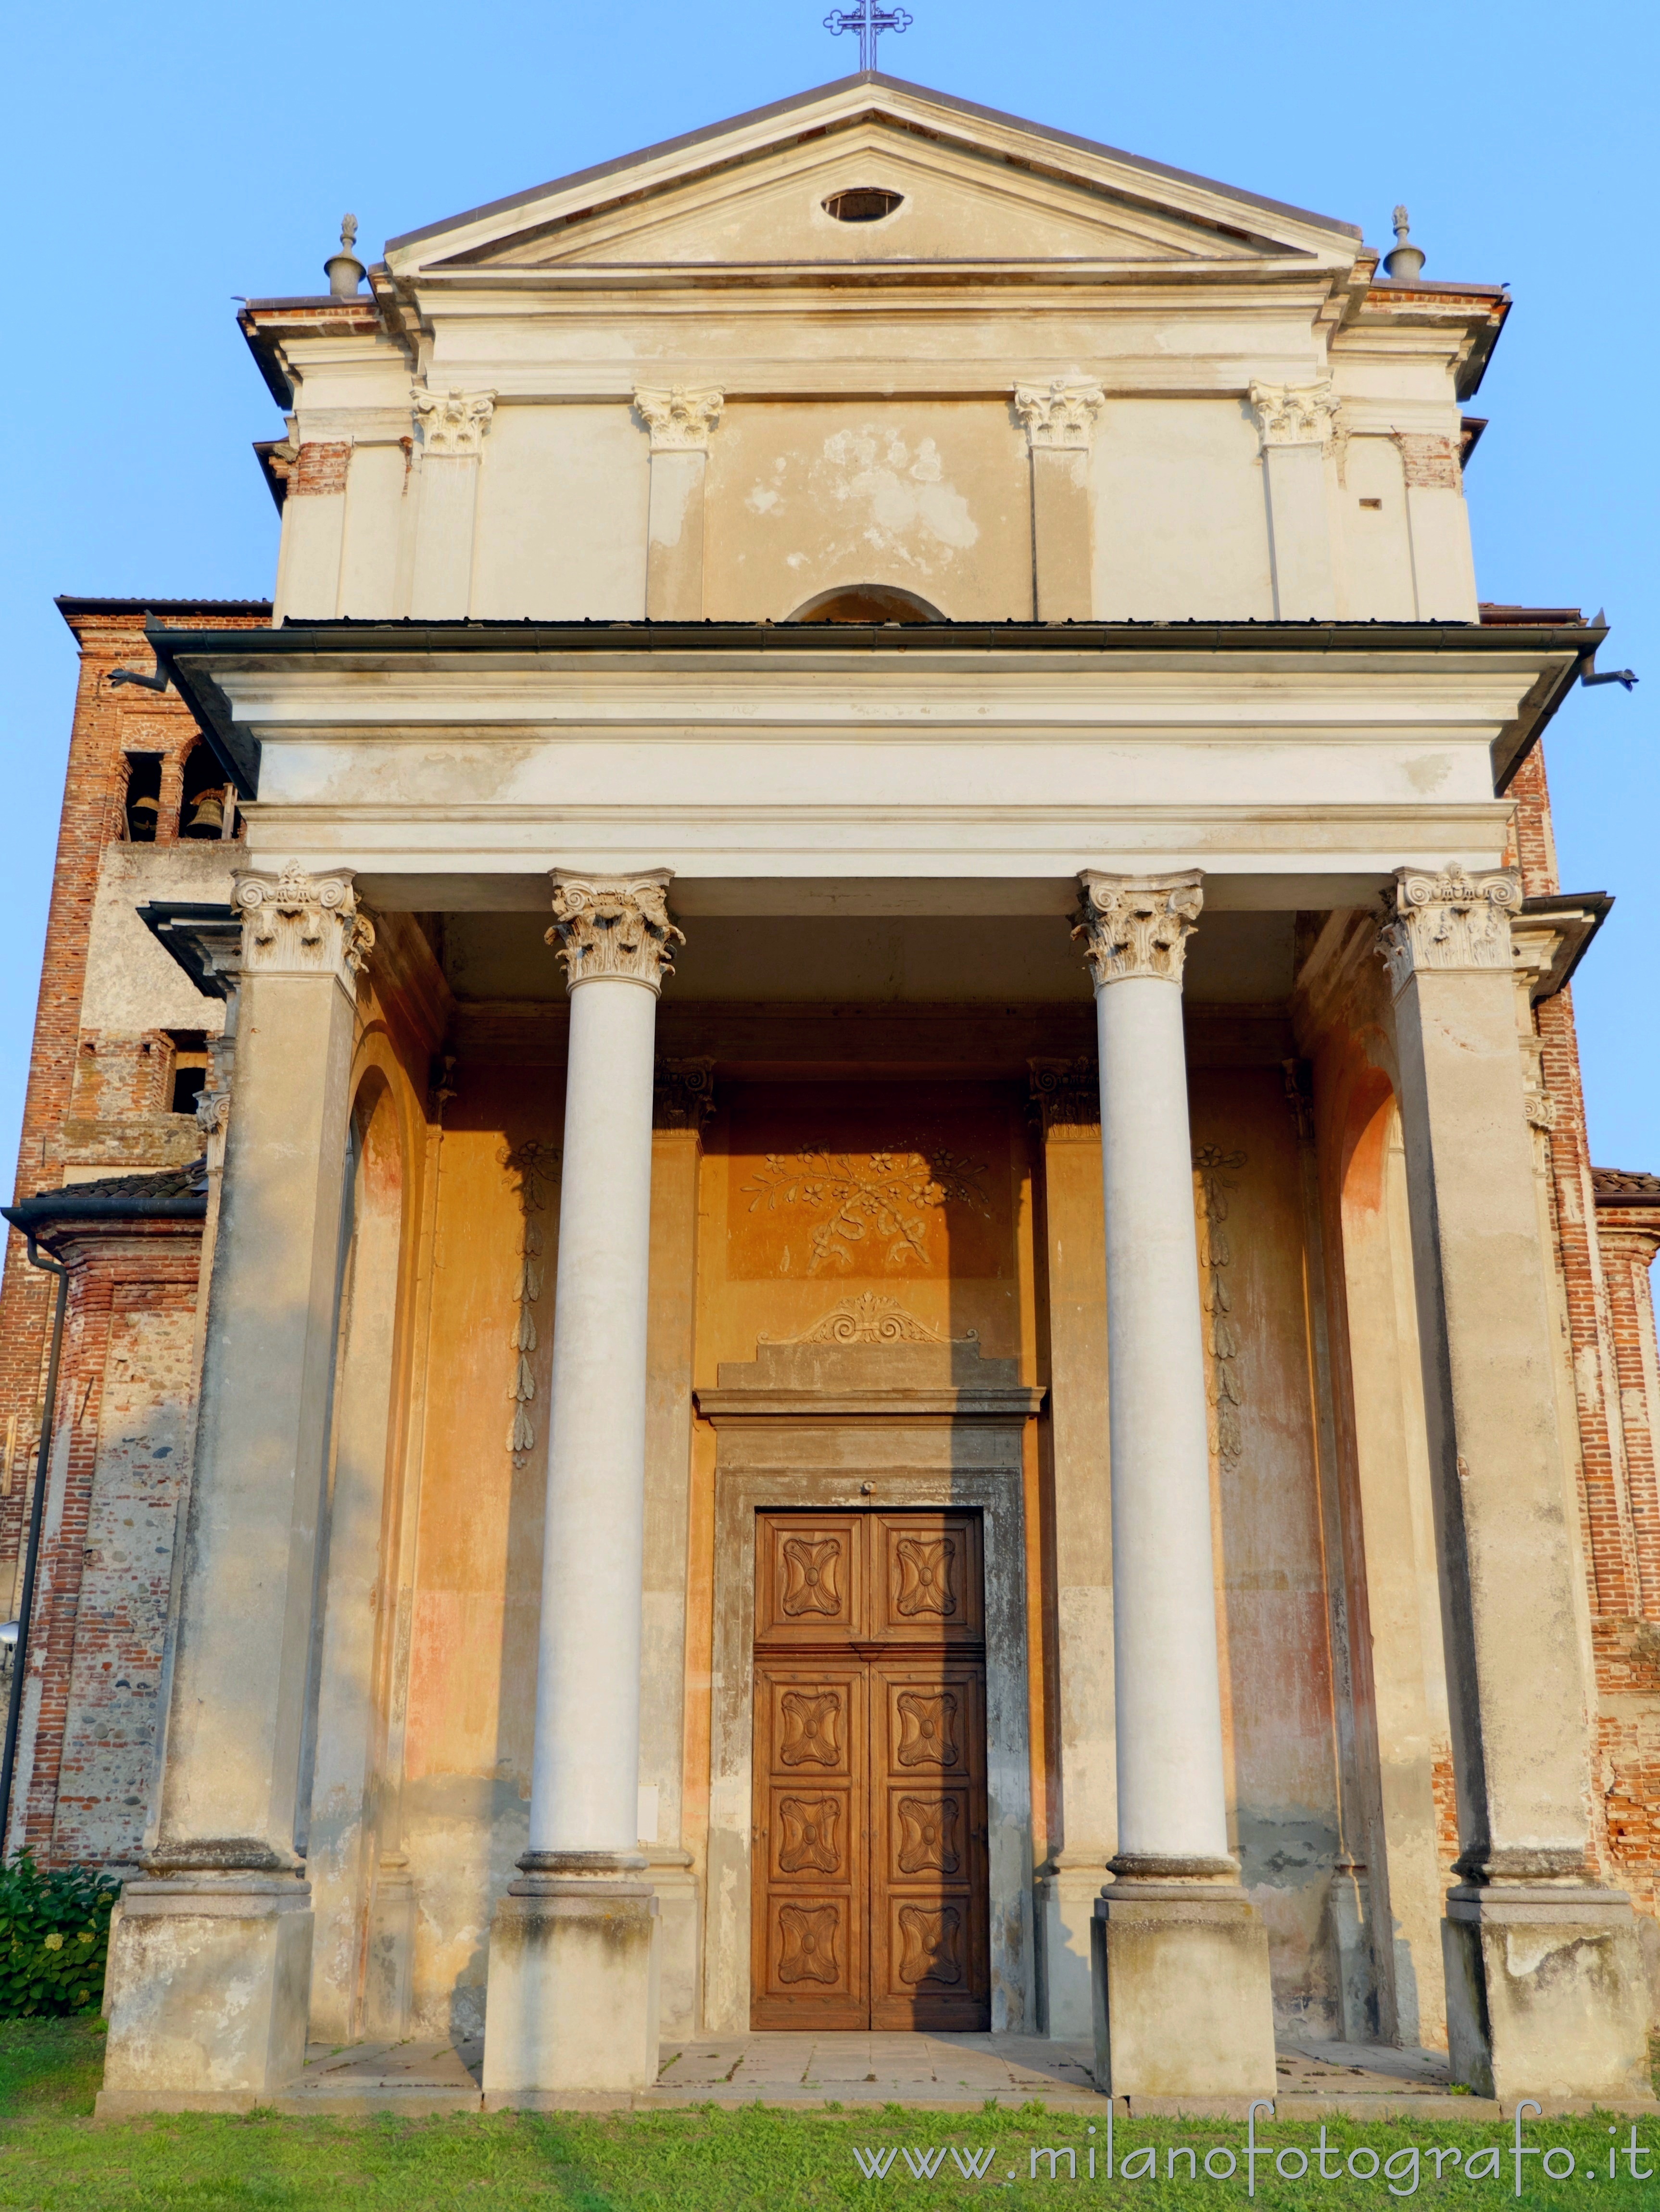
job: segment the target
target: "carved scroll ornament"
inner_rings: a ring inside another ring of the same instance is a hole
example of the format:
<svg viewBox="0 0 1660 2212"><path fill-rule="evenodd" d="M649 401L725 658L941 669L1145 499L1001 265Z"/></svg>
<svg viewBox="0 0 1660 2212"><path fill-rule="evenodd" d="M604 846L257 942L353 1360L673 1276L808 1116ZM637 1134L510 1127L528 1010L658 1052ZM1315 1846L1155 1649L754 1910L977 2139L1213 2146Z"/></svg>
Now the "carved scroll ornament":
<svg viewBox="0 0 1660 2212"><path fill-rule="evenodd" d="M761 1334L757 1340L761 1344L892 1345L908 1343L945 1345L953 1342L978 1342L977 1331L953 1340L932 1328L903 1308L897 1298L867 1291L845 1299L800 1335L784 1339Z"/></svg>
<svg viewBox="0 0 1660 2212"><path fill-rule="evenodd" d="M244 918L243 975L331 973L350 993L375 941L373 925L359 913L350 873L313 878L290 860L275 878L251 872L238 874L232 901Z"/></svg>
<svg viewBox="0 0 1660 2212"><path fill-rule="evenodd" d="M617 878L587 877L567 871L554 871L553 925L545 935L566 968L568 988L599 978L618 978L660 990L662 978L673 973L672 947L685 938L669 916L666 902L669 871Z"/></svg>
<svg viewBox="0 0 1660 2212"><path fill-rule="evenodd" d="M718 425L724 408L724 393L719 387L676 387L669 389L638 389L635 395L635 406L651 433L651 452L707 452L712 434Z"/></svg>
<svg viewBox="0 0 1660 2212"><path fill-rule="evenodd" d="M1017 386L1013 397L1014 410L1027 431L1031 451L1087 451L1091 446L1096 417L1105 404L1105 395L1099 385L1068 382L1058 378L1045 386Z"/></svg>
<svg viewBox="0 0 1660 2212"><path fill-rule="evenodd" d="M1470 876L1453 863L1438 875L1406 868L1397 869L1393 911L1380 927L1377 950L1388 965L1394 990L1397 993L1419 972L1514 969L1510 921L1521 911L1523 894L1519 872L1511 868Z"/></svg>
<svg viewBox="0 0 1660 2212"><path fill-rule="evenodd" d="M1195 926L1203 903L1202 877L1197 871L1161 878L1110 875L1085 870L1078 878L1082 902L1072 934L1084 941L1085 956L1098 988L1121 980L1151 977L1181 986L1187 941Z"/></svg>

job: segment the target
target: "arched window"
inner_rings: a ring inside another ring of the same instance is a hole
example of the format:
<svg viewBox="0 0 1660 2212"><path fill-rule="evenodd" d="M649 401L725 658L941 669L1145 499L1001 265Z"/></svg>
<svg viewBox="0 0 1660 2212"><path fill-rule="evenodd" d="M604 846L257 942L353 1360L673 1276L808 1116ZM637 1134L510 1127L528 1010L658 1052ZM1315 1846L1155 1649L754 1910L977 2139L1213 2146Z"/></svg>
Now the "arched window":
<svg viewBox="0 0 1660 2212"><path fill-rule="evenodd" d="M878 624L897 623L914 625L943 622L946 618L938 609L915 594L896 587L872 585L842 586L817 595L786 618L794 623Z"/></svg>
<svg viewBox="0 0 1660 2212"><path fill-rule="evenodd" d="M222 771L206 744L198 742L187 756L184 766L179 830L181 837L200 840L217 840L236 830L233 796ZM225 815L231 811L233 828L228 831Z"/></svg>
<svg viewBox="0 0 1660 2212"><path fill-rule="evenodd" d="M126 755L127 779L124 805L125 834L131 842L155 842L159 820L162 757L160 753L136 752Z"/></svg>

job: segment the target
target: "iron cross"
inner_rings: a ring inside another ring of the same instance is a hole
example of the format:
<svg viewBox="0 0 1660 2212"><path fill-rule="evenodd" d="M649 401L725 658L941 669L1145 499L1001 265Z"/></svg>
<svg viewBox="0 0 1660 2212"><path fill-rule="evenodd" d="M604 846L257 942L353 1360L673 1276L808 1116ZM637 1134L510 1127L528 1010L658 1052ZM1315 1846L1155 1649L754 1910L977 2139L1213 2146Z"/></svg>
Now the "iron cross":
<svg viewBox="0 0 1660 2212"><path fill-rule="evenodd" d="M860 40L860 70L871 72L878 69L878 40L885 32L903 33L910 27L914 17L903 7L881 7L873 0L860 0L857 8L835 9L824 19L824 27L836 36L845 32L856 32Z"/></svg>

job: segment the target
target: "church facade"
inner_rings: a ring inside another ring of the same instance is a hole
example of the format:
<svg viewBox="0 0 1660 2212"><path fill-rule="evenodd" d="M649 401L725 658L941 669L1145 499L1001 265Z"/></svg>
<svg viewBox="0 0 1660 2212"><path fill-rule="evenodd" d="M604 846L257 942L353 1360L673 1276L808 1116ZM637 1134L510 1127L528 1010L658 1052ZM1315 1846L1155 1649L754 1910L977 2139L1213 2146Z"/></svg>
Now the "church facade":
<svg viewBox="0 0 1660 2212"><path fill-rule="evenodd" d="M324 297L249 301L241 325L288 430L255 450L283 519L273 603L63 602L83 665L5 1291L3 1499L27 1619L8 1844L118 1869L105 2111L258 2105L297 2075L307 2041L483 2037L485 2096L509 2105L647 2085L661 2039L757 2029L964 2031L1093 2040L1098 2084L1118 2095L1271 2095L1276 2036L1447 2048L1456 2077L1486 2095L1643 2096L1660 1977L1655 1806L1660 1796L1660 1379L1646 1269L1660 1239L1660 1179L1590 1164L1567 983L1610 903L1558 883L1540 736L1607 635L1573 611L1480 602L1462 489L1475 392L1509 305L1500 287L1426 283L1409 243L1382 270L1355 228L869 74L393 240L372 270L343 241Z"/></svg>

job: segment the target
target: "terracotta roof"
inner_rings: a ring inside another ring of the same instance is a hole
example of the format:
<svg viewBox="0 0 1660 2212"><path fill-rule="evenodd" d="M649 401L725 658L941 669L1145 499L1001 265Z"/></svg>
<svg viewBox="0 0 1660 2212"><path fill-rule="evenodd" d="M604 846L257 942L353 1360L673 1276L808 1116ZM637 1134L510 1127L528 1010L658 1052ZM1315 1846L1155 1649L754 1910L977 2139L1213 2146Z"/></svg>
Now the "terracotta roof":
<svg viewBox="0 0 1660 2212"><path fill-rule="evenodd" d="M1597 1205L1660 1205L1660 1176L1645 1171L1616 1170L1592 1167L1591 1175Z"/></svg>

